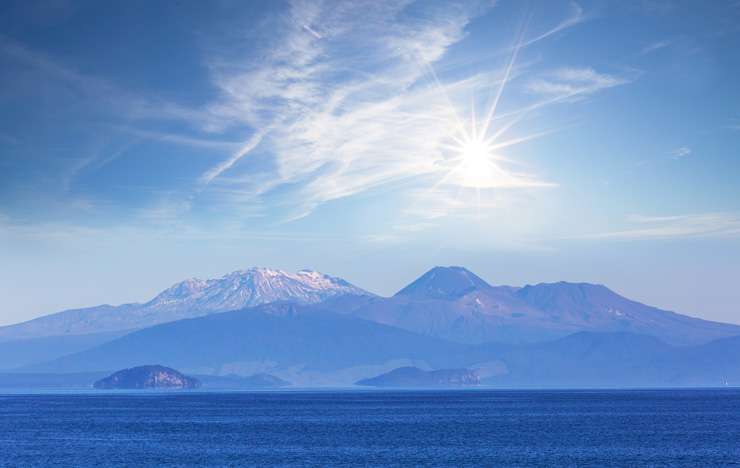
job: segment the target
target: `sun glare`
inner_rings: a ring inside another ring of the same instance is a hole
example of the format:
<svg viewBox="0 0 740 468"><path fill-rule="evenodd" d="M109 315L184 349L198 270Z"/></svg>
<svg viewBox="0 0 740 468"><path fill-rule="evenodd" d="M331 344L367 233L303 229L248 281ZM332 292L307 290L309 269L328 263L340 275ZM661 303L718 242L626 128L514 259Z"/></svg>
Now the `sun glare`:
<svg viewBox="0 0 740 468"><path fill-rule="evenodd" d="M480 140L474 139L463 143L460 149L460 162L457 169L461 178L460 182L466 186L479 188L488 185L490 179L492 167L491 154L486 142Z"/></svg>
<svg viewBox="0 0 740 468"><path fill-rule="evenodd" d="M448 167L448 171L436 186L446 183L452 183L464 187L479 189L489 188L516 187L532 185L532 181L501 166L504 159L493 152L517 144L539 136L533 135L503 142L497 140L527 113L525 112L499 128L495 132L491 132L496 113L505 85L510 79L513 66L521 46L521 37L520 37L505 69L503 77L495 94L488 106L482 120L478 120L475 110L474 100L469 123L460 118L447 93L430 66L428 66L437 84L446 97L455 122L455 136L452 136L453 144L442 145L452 153L449 162L453 164Z"/></svg>

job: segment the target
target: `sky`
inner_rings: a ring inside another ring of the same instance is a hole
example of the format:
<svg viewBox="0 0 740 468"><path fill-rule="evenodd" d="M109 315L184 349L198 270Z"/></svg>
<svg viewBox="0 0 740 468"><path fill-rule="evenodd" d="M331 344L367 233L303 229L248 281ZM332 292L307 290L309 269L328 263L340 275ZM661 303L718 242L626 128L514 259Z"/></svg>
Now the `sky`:
<svg viewBox="0 0 740 468"><path fill-rule="evenodd" d="M493 284L521 285L564 280L601 283L634 300L698 317L740 324L740 87L740 3L736 1L387 1L129 1L125 2L5 0L0 5L0 322L8 324L69 308L146 301L171 284L190 277L209 278L257 265L295 271L306 267L346 279L373 292L389 296L435 265L463 265Z"/></svg>

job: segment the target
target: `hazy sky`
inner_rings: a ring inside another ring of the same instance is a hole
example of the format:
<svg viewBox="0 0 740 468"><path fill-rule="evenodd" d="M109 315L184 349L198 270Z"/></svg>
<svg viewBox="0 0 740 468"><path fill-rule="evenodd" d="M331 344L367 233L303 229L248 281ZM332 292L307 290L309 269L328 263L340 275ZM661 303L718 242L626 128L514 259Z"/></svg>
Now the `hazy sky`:
<svg viewBox="0 0 740 468"><path fill-rule="evenodd" d="M0 325L72 307L147 300L161 289L190 276L212 277L254 265L294 270L309 267L344 278L377 293L391 294L434 265L464 265L494 284L522 284L561 280L603 283L630 298L696 316L740 323L740 1L498 2L365 1L361 2L129 1L4 1L0 10Z"/></svg>

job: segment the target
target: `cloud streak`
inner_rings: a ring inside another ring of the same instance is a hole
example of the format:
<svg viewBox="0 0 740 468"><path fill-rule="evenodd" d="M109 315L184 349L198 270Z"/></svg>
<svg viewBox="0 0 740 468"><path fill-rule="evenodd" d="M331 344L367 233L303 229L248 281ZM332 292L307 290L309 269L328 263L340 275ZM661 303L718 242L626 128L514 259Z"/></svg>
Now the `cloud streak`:
<svg viewBox="0 0 740 468"><path fill-rule="evenodd" d="M223 161L205 172L201 177L200 182L205 185L209 184L214 179L237 163L240 159L259 145L264 137L268 130L260 130L253 134L239 150L233 153L231 157Z"/></svg>
<svg viewBox="0 0 740 468"><path fill-rule="evenodd" d="M677 148L671 152L671 157L675 159L679 159L684 158L690 155L692 152L691 148L690 148L686 146L682 146L682 147Z"/></svg>
<svg viewBox="0 0 740 468"><path fill-rule="evenodd" d="M199 167L192 187L178 188L188 207L215 201L231 207L234 213L254 213L248 206L271 207L271 214L288 220L303 217L327 202L391 186L428 194L431 199L448 198L434 213L455 211L461 204L449 199L464 184L455 172L457 154L449 149L465 127L471 133L492 131L491 150L496 152L485 184L477 187L478 207L485 206L481 190L533 190L556 185L504 156L514 146L544 135L553 129L526 129L524 118L549 105L591 95L631 81L627 78L599 72L589 67L558 68L525 82L527 67L515 63L520 49L556 36L588 19L581 6L573 2L566 18L532 38L523 25L511 60L498 69L476 57L464 66L444 67L448 52L467 38L471 23L491 10L493 2L453 2L423 6L423 16L417 11L421 5L412 0L363 3L359 16L357 4L294 1L283 11L261 23L265 29L252 32L260 40L256 45L214 48L204 56L216 97L193 108L129 92L106 80L81 73L23 45L0 37L0 54L61 83L89 101L101 102L125 124L112 126L136 137L189 147L225 157L205 169ZM159 130L134 128L134 122L177 122L209 134L208 138ZM81 171L103 165L127 151L122 150L109 157L82 161L69 180ZM513 106L507 93L522 82L529 95ZM469 122L476 104L491 111L482 113L485 124ZM210 136L218 134L249 134L245 140L237 142Z"/></svg>
<svg viewBox="0 0 740 468"><path fill-rule="evenodd" d="M530 80L527 84L527 90L531 93L556 98L571 98L587 96L603 90L626 84L632 81L630 78L600 73L589 67L563 67L551 71L541 77Z"/></svg>
<svg viewBox="0 0 740 468"><path fill-rule="evenodd" d="M438 8L429 8L422 17L408 10L413 1L397 2L376 2L364 5L362 15L348 5L295 2L279 24L279 39L258 55L265 59L257 63L235 59L213 62L214 83L222 91L222 99L208 107L220 119L244 123L255 132L240 150L203 173L198 180L210 190L224 190L244 196L264 197L279 191L292 193L296 206L290 218L303 216L325 202L358 194L389 184L412 180L440 181L450 172L447 147L462 125L467 125L470 95L495 88L515 77L510 68L474 72L455 79L440 80L433 68L449 49L466 38L467 26L486 9L484 2L476 4L450 3ZM628 82L622 78L598 73L591 69L556 69L553 83L540 82L531 89L544 98L532 106L532 110L570 96L590 94ZM530 188L554 185L538 179L535 175L510 169L504 159L496 167L497 188ZM251 165L242 166L241 161L259 147L271 155L275 164L270 177L261 176L250 177ZM570 16L550 30L522 43L533 44L585 21L583 10L574 2ZM525 142L533 136L523 134L497 142L500 151L510 144ZM496 115L498 135L510 130L515 122L505 123ZM511 114L509 120L520 120L521 115ZM351 51L362 50L361 56Z"/></svg>
<svg viewBox="0 0 740 468"><path fill-rule="evenodd" d="M232 65L215 70L216 83L226 98L210 108L213 113L232 116L257 129L241 150L201 175L201 183L210 184L227 170L236 168L238 162L264 141L274 156L277 168L273 178L260 186L248 188L249 192L264 193L278 186L302 182L301 198L308 207L333 199L344 197L400 178L434 172L434 160L440 158L437 142L428 135L444 135L452 117L445 98L428 86L412 89L427 73L428 64L438 60L450 46L461 39L475 9L459 5L424 19L403 18L405 3L375 3L359 19L353 10L345 6L327 10L313 4L296 2L285 19L281 41L267 53L265 62L245 69ZM365 57L347 56L346 43L362 46Z"/></svg>
<svg viewBox="0 0 740 468"><path fill-rule="evenodd" d="M646 55L665 48L671 46L674 42L667 40L660 40L662 41L657 41L649 44L644 47L641 51L641 55Z"/></svg>
<svg viewBox="0 0 740 468"><path fill-rule="evenodd" d="M729 238L740 237L740 214L719 212L717 213L709 213L673 216L643 216L637 215L631 216L628 220L633 226L633 228L597 234L587 237L595 239L640 240L682 238Z"/></svg>
<svg viewBox="0 0 740 468"><path fill-rule="evenodd" d="M530 45L550 37L586 21L588 18L583 9L577 2L571 2L570 7L571 11L569 16L555 26L547 31L525 41L522 45L525 46Z"/></svg>
<svg viewBox="0 0 740 468"><path fill-rule="evenodd" d="M216 116L199 110L161 99L147 97L125 90L102 78L80 72L53 59L45 54L30 48L23 44L0 35L0 56L15 65L32 69L36 72L35 79L42 81L51 81L64 84L64 91L72 90L77 98L81 97L95 104L95 108L103 107L107 108L120 118L131 120L152 120L185 122L196 128L215 126L212 121Z"/></svg>

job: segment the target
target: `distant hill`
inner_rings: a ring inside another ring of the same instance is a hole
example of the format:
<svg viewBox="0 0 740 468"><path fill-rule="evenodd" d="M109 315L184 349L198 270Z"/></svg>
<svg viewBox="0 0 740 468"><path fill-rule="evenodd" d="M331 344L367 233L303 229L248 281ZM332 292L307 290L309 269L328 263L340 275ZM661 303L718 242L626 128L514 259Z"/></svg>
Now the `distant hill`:
<svg viewBox="0 0 740 468"><path fill-rule="evenodd" d="M50 389L91 389L94 382L109 374L105 372L79 373L13 373L10 372L6 373L0 373L0 393L2 393L2 389L22 389L27 390Z"/></svg>
<svg viewBox="0 0 740 468"><path fill-rule="evenodd" d="M480 379L478 375L474 370L464 369L443 369L426 371L418 368L409 366L395 369L391 371L378 376L358 381L355 385L385 388L435 388L475 386L480 384Z"/></svg>
<svg viewBox="0 0 740 468"><path fill-rule="evenodd" d="M292 273L261 268L235 272L213 280L189 280L176 284L147 303L97 307L59 313L0 329L0 369L53 372L108 371L157 361L201 374L271 374L295 384L344 384L404 366L465 367L478 358L475 353L507 353L509 379L534 379L543 372L532 357L543 347L541 362L555 359L560 351L552 347L563 338L562 347L578 349L578 333L596 333L599 348L608 344L604 335L650 337L662 345L694 347L740 336L740 326L703 320L652 307L628 299L601 285L586 283L545 283L520 287L494 286L463 267L435 267L389 298L375 296L340 279L311 271ZM588 361L581 368L561 369L564 381L587 374ZM666 382L669 376L657 374L640 361L640 371ZM594 360L592 372L596 380L604 364ZM697 351L698 355L721 353L709 347ZM679 365L660 360L660 369ZM490 373L501 373L501 363L494 365ZM707 363L705 368L719 370L716 363ZM516 354L515 350L527 348L529 354ZM732 340L712 346L731 346ZM643 359L659 359L651 352ZM686 362L701 358L686 356ZM619 356L620 349L609 350Z"/></svg>
<svg viewBox="0 0 740 468"><path fill-rule="evenodd" d="M16 372L12 373L0 373L0 389L23 389L27 390L50 389L91 389L95 382L109 376L110 372L66 373L41 373ZM275 389L290 386L291 383L270 374L261 373L253 375L243 376L233 374L220 376L212 375L190 375L200 381L205 390L236 390L259 389Z"/></svg>
<svg viewBox="0 0 740 468"><path fill-rule="evenodd" d="M155 362L160 362L193 374L222 374L237 373L243 375L266 372L297 384L350 384L370 373L376 374L400 366L421 363L435 367L449 367L467 348L463 345L448 342L380 324L323 311L320 307L279 303L265 305L246 310L217 314L163 324L132 333L94 348L26 369L35 372L58 372L107 371Z"/></svg>
<svg viewBox="0 0 740 468"><path fill-rule="evenodd" d="M304 270L294 273L265 268L252 268L242 271L237 271L216 279L203 280L192 278L176 284L164 291L145 304L126 304L118 306L103 305L89 308L69 310L45 316L15 325L0 327L0 341L55 336L94 334L132 330L167 322L249 307L277 301L287 301L303 304L313 304L327 299L345 295L356 296L370 296L371 294L343 280L314 271Z"/></svg>
<svg viewBox="0 0 740 468"><path fill-rule="evenodd" d="M719 338L740 335L740 326L703 320L648 306L621 296L604 286L586 283L575 283L559 282L549 284L545 283L532 286L526 286L516 291L516 295L533 307L543 311L555 322L567 323L581 331L626 332L651 335L669 343L680 345L705 343Z"/></svg>
<svg viewBox="0 0 740 468"><path fill-rule="evenodd" d="M453 300L458 299L472 292L476 291L493 289L489 284L479 277L463 267L452 266L450 267L435 267L430 270L398 292L395 296L419 299L434 299Z"/></svg>
<svg viewBox="0 0 740 468"><path fill-rule="evenodd" d="M110 332L97 334L52 336L38 338L4 341L0 341L0 370L9 371L21 367L58 358L64 355L75 353L115 339L125 334L127 332Z"/></svg>
<svg viewBox="0 0 740 468"><path fill-rule="evenodd" d="M228 389L232 390L239 389L275 389L290 386L291 383L278 377L264 373L260 373L248 376L241 376L233 374L220 376L208 375L195 375L193 376L202 382L203 389Z"/></svg>
<svg viewBox="0 0 740 468"><path fill-rule="evenodd" d="M489 343L476 345L454 343L375 323L318 310L316 306L299 306L291 304L269 304L249 310L218 314L159 325L127 335L89 350L25 369L29 373L83 373L134 367L150 362L161 362L192 375L213 375L215 379L238 379L265 373L298 386L344 386L379 376L399 368L414 367L433 370L456 369L474 369L482 384L497 387L643 387L740 385L740 336L692 346L672 346L652 336L623 332L579 332L559 339L530 344ZM416 373L407 370L383 376L383 385L428 386L436 379L445 379L444 375Z"/></svg>
<svg viewBox="0 0 740 468"><path fill-rule="evenodd" d="M147 365L121 370L116 372L93 383L93 387L97 389L192 389L200 387L200 381L192 377L187 376L173 369L159 365Z"/></svg>
<svg viewBox="0 0 740 468"><path fill-rule="evenodd" d="M607 332L625 332L651 335L671 344L684 345L705 343L720 338L740 335L740 326L702 320L655 308L624 298L602 285L563 282L522 287L492 286L463 267L435 267L390 298L371 298L348 312L354 316L428 335L462 343L481 343L493 341L516 343L530 343L558 338L580 331Z"/></svg>
<svg viewBox="0 0 740 468"><path fill-rule="evenodd" d="M671 346L651 336L620 332L610 333L581 332L556 340L522 346L505 346L490 344L479 347L479 352L489 360L499 364L498 372L487 378L482 378L483 383L508 386L548 386L552 387L607 386L623 387L628 386L661 386L681 384L672 377L675 372L671 362L681 348ZM689 373L694 369L685 368ZM482 364L474 367L486 367Z"/></svg>
<svg viewBox="0 0 740 468"><path fill-rule="evenodd" d="M480 369L482 383L487 385L511 387L643 387L705 386L716 387L727 385L740 386L740 337L716 340L706 344L690 346L671 346L652 336L621 332L604 333L580 332L557 340L527 345L512 345L488 344L476 347L476 352L468 356L479 363L469 363L468 367Z"/></svg>

